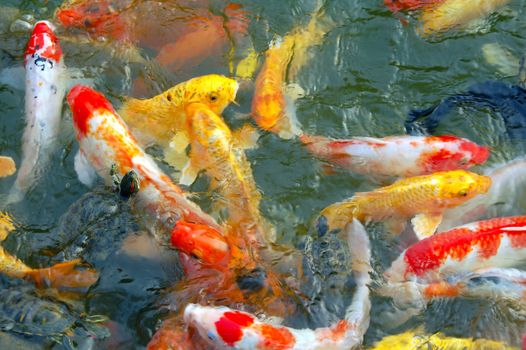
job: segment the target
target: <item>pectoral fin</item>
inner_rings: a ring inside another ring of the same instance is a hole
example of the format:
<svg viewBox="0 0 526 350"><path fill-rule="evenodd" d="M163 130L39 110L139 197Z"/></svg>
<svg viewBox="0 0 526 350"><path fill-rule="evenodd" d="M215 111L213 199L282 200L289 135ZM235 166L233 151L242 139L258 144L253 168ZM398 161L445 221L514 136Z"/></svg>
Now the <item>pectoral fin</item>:
<svg viewBox="0 0 526 350"><path fill-rule="evenodd" d="M176 133L171 140L169 144L164 150L164 160L173 167L177 170L182 170L189 160L186 151L189 141L186 135L182 133Z"/></svg>
<svg viewBox="0 0 526 350"><path fill-rule="evenodd" d="M200 170L199 168L194 165L191 160L187 162L187 163L182 170L180 180L179 178L179 183L183 185L189 186L195 181Z"/></svg>
<svg viewBox="0 0 526 350"><path fill-rule="evenodd" d="M258 130L254 127L249 124L245 124L240 128L233 131L232 135L235 145L243 149L253 149L257 147L257 142L260 136Z"/></svg>
<svg viewBox="0 0 526 350"><path fill-rule="evenodd" d="M74 159L74 168L77 174L79 181L88 187L92 187L96 180L98 175L96 171L83 154L79 151L76 155Z"/></svg>
<svg viewBox="0 0 526 350"><path fill-rule="evenodd" d="M411 221L414 231L417 236L420 240L430 236L434 234L437 228L442 220L443 214L417 214Z"/></svg>

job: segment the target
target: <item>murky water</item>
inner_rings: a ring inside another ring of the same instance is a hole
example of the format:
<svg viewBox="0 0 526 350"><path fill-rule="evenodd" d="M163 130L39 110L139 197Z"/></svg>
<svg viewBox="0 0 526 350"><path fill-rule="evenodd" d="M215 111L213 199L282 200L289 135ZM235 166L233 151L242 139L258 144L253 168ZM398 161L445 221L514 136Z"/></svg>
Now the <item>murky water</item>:
<svg viewBox="0 0 526 350"><path fill-rule="evenodd" d="M299 73L296 81L306 92L297 102L297 116L306 132L340 138L351 136L384 136L404 133L404 121L410 109L426 107L453 93L463 91L473 83L488 80L517 82L517 76L503 76L484 60L481 49L484 44L498 42L520 58L526 47L524 0L515 0L475 30L456 33L430 41L417 36L414 20L402 21L382 6L383 1L326 1L325 11L336 26L325 35L323 44L312 47L309 52L312 57ZM80 215L67 209L90 190L77 180L73 167L73 158L78 148L74 137L69 109L65 105L61 137L50 167L37 188L27 195L26 200L8 209L17 220L18 228L4 244L11 252L32 266L46 266L61 259L81 256L101 273L101 278L85 298L75 302L74 312L106 316L113 321L112 330L120 335L121 349L143 348L167 312L161 307L163 290L173 285L181 275L175 252L149 241L141 228L127 212L126 203L111 204L106 217ZM209 59L171 71L164 69L153 70L142 63L129 62L127 53L117 52L109 45L88 45L65 39L62 43L68 67L82 70L84 78L90 80L118 106L124 96L134 94L150 96L192 76L209 73L230 74L230 59L235 64L241 59L250 43L262 54L271 40L308 21L307 17L317 6L316 1L269 1L241 1L249 19L248 36L234 51L224 50ZM295 141L280 140L275 134L263 133L257 149L248 152L257 184L263 193L262 212L276 226L280 243L300 246L312 219L326 205L351 196L354 192L372 190L376 185L364 177L344 173L325 175L317 162ZM422 324L430 331L442 331L453 336L484 336L518 344L518 336L525 328L526 317L523 310L481 301L441 301L432 303L426 312L397 328L390 327L387 316L394 310L389 300L374 297L371 326L366 336L367 346L383 336ZM51 19L60 1L25 1L3 0L0 9L0 69L22 65L23 53L28 37L22 21L34 23L33 19ZM473 112L459 111L440 126L439 133L452 133L492 147L492 155L487 166L513 158L519 154L518 148L506 138L502 121L487 111ZM15 79L9 84L0 84L0 154L12 156L19 165L21 158L21 142L24 125L24 102L23 79ZM61 349L68 345L37 337L23 336L7 331L0 334L0 348L32 349L45 348ZM387 242L383 235L374 235L375 266L380 274L403 248L404 241ZM249 111L252 93L251 85L245 83L238 96L239 106L230 106L223 115L235 127L243 123L235 117ZM306 320L295 314L289 324L316 326L322 316ZM200 180L191 190L201 194L199 201L207 208L206 184ZM0 181L0 193L7 193L15 180L11 177ZM19 282L2 279L2 289L18 288ZM103 206L104 191L95 199L88 199L89 205ZM212 12L220 14L225 3L219 1L210 6ZM138 78L146 80L146 89L133 91ZM156 49L145 47L141 53L145 57L154 57ZM132 253L138 245L142 254ZM62 29L60 35L72 34Z"/></svg>

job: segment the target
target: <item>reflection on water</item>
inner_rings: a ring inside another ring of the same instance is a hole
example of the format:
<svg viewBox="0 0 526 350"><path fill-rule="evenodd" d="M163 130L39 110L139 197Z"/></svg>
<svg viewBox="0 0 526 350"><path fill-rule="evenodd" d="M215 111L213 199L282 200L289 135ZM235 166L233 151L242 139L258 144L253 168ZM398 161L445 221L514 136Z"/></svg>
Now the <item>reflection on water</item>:
<svg viewBox="0 0 526 350"><path fill-rule="evenodd" d="M58 29L68 66L82 82L90 81L119 108L125 96L151 97L172 86L194 76L213 73L232 75L240 61L250 67L260 67L266 50L275 39L309 23L309 16L317 7L316 1L239 1L241 6L223 1L183 1L100 0L97 7L90 1L69 1L75 10L54 13L62 1L8 1L2 3L0 22L0 155L10 156L20 165L24 107L23 81L19 79L29 27L38 19L59 20L70 27ZM495 68L495 63L484 60L484 46L497 42L510 53L520 58L525 46L522 33L525 23L523 0L512 0L477 28L428 39L419 36L417 17L394 15L378 1L347 1L326 2L322 11L331 25L320 41L306 50L305 65L291 76L285 75L285 82L299 84L305 92L296 102L297 118L307 133L342 138L353 136L385 136L404 133L404 122L410 109L428 107L453 94L465 91L475 83L493 79L517 85L519 72L510 77L510 69ZM90 315L105 315L111 320L105 324L115 335L100 347L129 349L146 345L170 309L181 308L165 292L183 275L175 252L150 240L127 203L102 188L88 189L78 181L72 164L77 148L68 107L64 108L60 144L40 184L25 200L8 208L18 227L3 245L30 266L43 266L80 256L100 272L101 278L75 307ZM297 307L293 315L284 315L286 325L320 327L341 316L354 283L344 272L347 257L338 253L338 239L310 237L309 224L323 207L378 186L367 178L342 172L328 176L297 140L282 140L273 133L262 133L256 149L246 151L261 195L262 214L275 226L278 242L304 249L307 255L300 264L304 270L288 266L296 276L289 281L300 291L294 298ZM389 299L374 296L370 328L365 339L367 346L384 336L424 325L429 333L439 331L451 336L484 336L517 345L525 328L524 307L476 300L452 300L432 302L424 313L394 328L385 315L398 312ZM489 109L457 109L440 125L435 133L451 133L491 147L492 156L480 171L514 158L522 152L507 136L504 122ZM372 279L379 279L392 260L412 241L404 235L394 241L371 227L375 274ZM242 82L237 101L222 114L230 126L237 127L248 121L242 118L250 111L256 72L243 68L243 75L253 77ZM6 327L0 335L0 344L11 344L18 349L34 349L40 346L39 337L20 337ZM210 212L209 193L204 175L191 188L202 207ZM511 204L494 209L497 216L524 212ZM0 193L7 194L14 181L13 177L0 180ZM8 291L19 286L19 282L4 279L1 289ZM161 161L161 150L153 146L147 150ZM68 348L66 343L44 344L55 349ZM254 51L250 62L242 61ZM68 324L62 328L83 328ZM172 172L164 162L160 166ZM34 298L30 289L27 299Z"/></svg>

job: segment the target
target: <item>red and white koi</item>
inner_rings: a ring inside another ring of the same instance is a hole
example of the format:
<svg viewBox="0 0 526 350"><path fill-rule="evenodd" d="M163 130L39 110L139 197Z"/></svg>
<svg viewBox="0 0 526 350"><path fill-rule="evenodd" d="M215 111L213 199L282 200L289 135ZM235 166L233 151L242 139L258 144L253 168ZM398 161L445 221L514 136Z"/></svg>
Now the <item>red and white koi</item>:
<svg viewBox="0 0 526 350"><path fill-rule="evenodd" d="M466 169L485 162L489 156L489 151L487 147L478 145L466 139L448 135L442 136L392 136L383 138L357 137L344 140L335 140L320 136L301 135L300 139L311 153L318 157L327 161L332 164L359 174L366 175L405 177L430 174L434 172L461 169Z"/></svg>
<svg viewBox="0 0 526 350"><path fill-rule="evenodd" d="M86 184L92 183L96 174L103 178L108 185L112 183L111 171L114 166L118 176L122 176L131 170L135 171L140 179L141 188L136 197L136 209L148 213L155 219L159 219L167 232L172 229L175 223L180 219L190 222L207 225L220 230L218 225L212 217L202 211L197 205L186 198L182 190L160 169L152 158L143 151L129 131L122 119L117 115L109 101L100 93L86 86L78 85L71 89L67 98L73 114L73 121L80 146L80 150L75 159L75 168L82 182Z"/></svg>
<svg viewBox="0 0 526 350"><path fill-rule="evenodd" d="M439 281L448 276L467 273L488 268L504 268L516 266L526 261L526 216L496 218L472 223L444 232L439 233L418 242L407 249L396 259L384 275L389 283L409 281Z"/></svg>
<svg viewBox="0 0 526 350"><path fill-rule="evenodd" d="M360 345L369 323L370 302L368 285L370 281L369 270L371 272L369 239L362 224L356 219L346 226L352 257L353 274L357 283L357 287L351 303L346 311L345 318L330 327L319 328L314 330L308 329L294 329L289 327L273 325L269 323L260 321L253 315L226 307L215 307L190 304L186 307L184 314L185 321L190 327L195 327L202 338L217 348L255 349L291 349L311 350L318 349L350 349Z"/></svg>
<svg viewBox="0 0 526 350"><path fill-rule="evenodd" d="M15 181L15 185L7 201L14 202L21 200L26 192L34 186L50 158L50 154L59 132L62 110L62 105L65 92L65 81L64 77L65 69L61 47L54 33L54 26L48 21L39 21L35 25L25 52L26 85L25 90L26 127L23 136L23 158Z"/></svg>

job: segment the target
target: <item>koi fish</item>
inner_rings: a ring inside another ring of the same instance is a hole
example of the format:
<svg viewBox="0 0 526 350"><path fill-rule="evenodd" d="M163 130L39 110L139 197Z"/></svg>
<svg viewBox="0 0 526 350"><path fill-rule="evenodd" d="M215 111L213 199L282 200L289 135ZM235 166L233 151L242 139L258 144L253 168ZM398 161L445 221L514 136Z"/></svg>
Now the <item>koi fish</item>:
<svg viewBox="0 0 526 350"><path fill-rule="evenodd" d="M382 138L356 137L345 140L333 140L320 136L311 136L303 134L299 138L311 153L318 157L326 160L331 163L359 174L365 175L407 177L428 174L439 171L445 171L459 169L467 169L472 166L484 163L490 155L487 147L480 146L466 139L450 136L430 136L426 137L412 136L393 136Z"/></svg>
<svg viewBox="0 0 526 350"><path fill-rule="evenodd" d="M347 308L344 319L329 327L314 329L294 329L289 327L273 325L259 320L251 314L226 307L203 306L196 304L187 305L184 312L184 320L191 327L195 328L203 340L215 347L253 350L260 349L300 349L304 350L325 349L351 349L361 344L363 336L369 325L370 302L368 285L371 280L369 274L371 270L369 240L364 228L357 220L353 220L345 227L351 251L353 274L357 283L356 290L351 303Z"/></svg>
<svg viewBox="0 0 526 350"><path fill-rule="evenodd" d="M251 231L257 230L258 234L254 233L253 240L258 241L257 235L264 235L267 240L273 240L269 224L261 216L259 210L261 195L256 186L248 160L241 145L237 143L228 127L221 117L216 114L205 105L193 103L186 106L189 135L191 140L190 161L183 170L180 182L187 185L193 183L199 171L204 170L211 181L210 189L217 189L221 196L221 207L227 208L228 225L240 227L249 235Z"/></svg>
<svg viewBox="0 0 526 350"><path fill-rule="evenodd" d="M388 282L396 283L411 280L423 280L427 281L440 280L447 275L471 272L486 268L504 268L516 266L526 261L526 216L496 218L472 223L444 232L438 233L433 236L420 241L408 248L394 261L389 269L384 274Z"/></svg>
<svg viewBox="0 0 526 350"><path fill-rule="evenodd" d="M384 0L384 5L388 7L392 12L396 12L404 10L414 10L440 3L445 0Z"/></svg>
<svg viewBox="0 0 526 350"><path fill-rule="evenodd" d="M387 336L375 344L370 350L396 350L419 349L464 350L476 350L480 349L491 350L519 350L515 347L509 346L502 342L485 339L463 338L448 337L441 333L429 334L425 334L423 330L417 329L394 335Z"/></svg>
<svg viewBox="0 0 526 350"><path fill-rule="evenodd" d="M135 196L137 210L146 212L155 220L159 219L162 225L169 232L177 221L182 218L190 222L201 223L220 229L214 219L205 213L195 204L186 198L182 190L170 180L168 176L162 172L153 159L143 151L129 131L123 120L117 115L109 101L101 94L86 86L78 85L70 90L67 99L73 114L73 121L80 148L79 152L75 158L75 168L82 182L89 185L93 182L97 174L105 180L109 186L114 181L110 173L114 172L121 177L132 170L138 175L142 189Z"/></svg>
<svg viewBox="0 0 526 350"><path fill-rule="evenodd" d="M419 32L425 36L442 32L453 28L460 27L472 21L486 17L494 12L499 8L510 2L510 0L446 0L441 3L431 7L427 7L423 9L420 19L422 23Z"/></svg>
<svg viewBox="0 0 526 350"><path fill-rule="evenodd" d="M265 54L265 61L256 79L254 96L252 102L252 115L257 125L264 130L275 133L287 140L302 134L301 127L296 117L295 100L303 94L303 90L297 85L291 84L285 85L286 77L293 79L301 68L308 62L307 49L323 42L324 36L333 25L326 23L322 20L322 12L317 12L305 28L297 28L281 39L274 41Z"/></svg>
<svg viewBox="0 0 526 350"><path fill-rule="evenodd" d="M63 60L62 51L58 40L53 32L54 28L52 24L46 21L39 21L35 25L25 52L26 88L25 98L26 126L23 137L23 157L14 186L7 202L16 202L21 200L26 192L33 187L42 173L43 169L48 163L53 146L58 136L62 110L62 105L65 92L65 67Z"/></svg>
<svg viewBox="0 0 526 350"><path fill-rule="evenodd" d="M401 232L405 226L406 220L411 218L414 231L420 239L433 234L441 221L444 210L461 204L481 193L487 192L491 184L491 178L462 170L456 170L402 179L388 186L379 188L370 192L358 193L346 201L334 204L322 210L316 224L317 233L322 235L329 231L341 229L350 219L355 218L364 223L385 220L391 232L396 234Z"/></svg>
<svg viewBox="0 0 526 350"><path fill-rule="evenodd" d="M86 269L82 270L74 268L80 264L80 259L59 263L47 268L31 268L14 256L10 254L0 245L0 272L12 278L21 278L31 280L39 287L43 288L47 287L56 288L87 288L97 281L98 277L98 273L92 269ZM15 229L13 222L10 216L4 213L0 213L0 242L4 242L9 233Z"/></svg>
<svg viewBox="0 0 526 350"><path fill-rule="evenodd" d="M144 144L155 142L164 148L166 160L177 169L180 169L182 164L186 163L187 159L184 151L189 141L187 126L187 117L184 108L186 104L196 102L201 103L217 114L221 114L228 105L235 100L239 84L234 80L221 75L213 74L194 78L179 84L152 98L143 100L131 98L127 99L118 112L134 132Z"/></svg>
<svg viewBox="0 0 526 350"><path fill-rule="evenodd" d="M0 177L5 177L13 175L16 171L16 165L12 158L4 156L0 156Z"/></svg>
<svg viewBox="0 0 526 350"><path fill-rule="evenodd" d="M475 221L484 217L494 217L506 214L513 214L514 209L519 208L523 194L522 190L526 185L526 158L521 157L504 164L493 167L484 173L491 178L492 184L487 193L475 197L457 207L449 209L444 212L444 218L439 227L439 231L444 231L469 222Z"/></svg>

